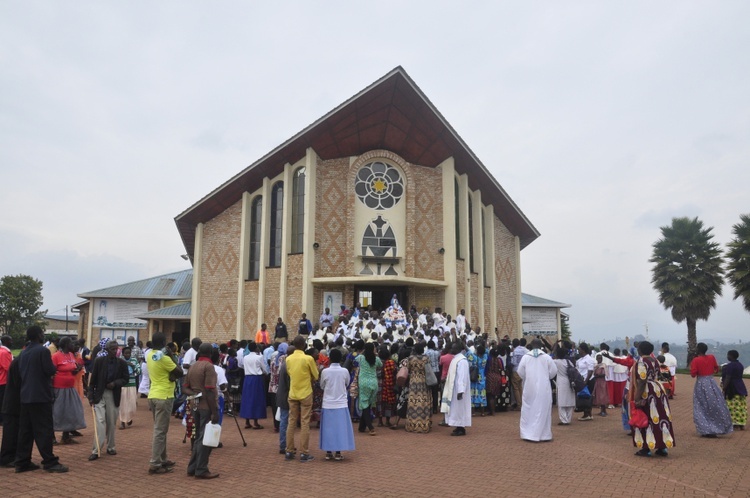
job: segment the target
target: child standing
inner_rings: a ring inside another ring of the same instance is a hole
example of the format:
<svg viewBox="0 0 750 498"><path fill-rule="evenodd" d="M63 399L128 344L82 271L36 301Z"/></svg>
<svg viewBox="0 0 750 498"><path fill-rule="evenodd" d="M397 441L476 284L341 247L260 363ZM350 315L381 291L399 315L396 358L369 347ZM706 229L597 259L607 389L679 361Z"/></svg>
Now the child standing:
<svg viewBox="0 0 750 498"><path fill-rule="evenodd" d="M609 395L606 382L606 365L602 362L603 358L601 354L597 354L596 359L597 363L594 370L594 377L595 381L592 404L595 406L600 406L600 411L599 415L603 417L608 416L606 411L609 400Z"/></svg>

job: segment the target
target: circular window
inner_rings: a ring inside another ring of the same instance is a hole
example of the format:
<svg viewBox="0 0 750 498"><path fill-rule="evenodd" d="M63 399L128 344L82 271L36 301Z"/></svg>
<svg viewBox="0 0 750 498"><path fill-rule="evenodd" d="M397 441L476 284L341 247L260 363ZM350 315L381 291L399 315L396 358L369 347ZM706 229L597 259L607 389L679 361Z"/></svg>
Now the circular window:
<svg viewBox="0 0 750 498"><path fill-rule="evenodd" d="M362 167L357 174L355 181L355 192L361 202L363 202L367 207L378 210L384 210L392 207L399 202L404 192L404 187L403 180L398 170L391 165L381 162L372 162Z"/></svg>

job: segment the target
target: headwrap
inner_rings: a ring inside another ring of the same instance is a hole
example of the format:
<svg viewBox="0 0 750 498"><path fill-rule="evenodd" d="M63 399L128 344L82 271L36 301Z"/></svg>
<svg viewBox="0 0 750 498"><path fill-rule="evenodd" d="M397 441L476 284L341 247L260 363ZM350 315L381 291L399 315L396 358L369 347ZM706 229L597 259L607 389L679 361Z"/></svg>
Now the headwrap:
<svg viewBox="0 0 750 498"><path fill-rule="evenodd" d="M107 356L107 352L106 347L110 339L106 338L104 338L99 341L99 345L101 349L97 354L97 357L100 357Z"/></svg>
<svg viewBox="0 0 750 498"><path fill-rule="evenodd" d="M281 357L287 354L288 348L289 347L287 343L280 343L278 347L277 352L278 353L274 361L275 365L278 366L280 361Z"/></svg>

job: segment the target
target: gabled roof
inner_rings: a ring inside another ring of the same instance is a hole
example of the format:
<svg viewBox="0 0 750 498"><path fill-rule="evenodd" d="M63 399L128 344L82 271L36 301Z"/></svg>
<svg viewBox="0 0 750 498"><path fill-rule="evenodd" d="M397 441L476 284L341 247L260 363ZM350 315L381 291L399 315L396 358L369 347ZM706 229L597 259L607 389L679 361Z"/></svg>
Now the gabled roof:
<svg viewBox="0 0 750 498"><path fill-rule="evenodd" d="M528 294L522 293L522 307L535 307L558 308L567 308L573 305L558 302Z"/></svg>
<svg viewBox="0 0 750 498"><path fill-rule="evenodd" d="M417 86L402 67L398 66L365 89L322 117L245 169L176 217L175 221L186 249L192 260L196 225L210 220L240 200L245 191L253 192L261 187L264 176L273 177L282 172L286 163L294 163L304 156L309 146L323 159L357 156L370 150L381 149L392 151L412 163L433 168L453 156L458 174L468 174L469 188L481 191L483 203L494 205L495 213L511 232L519 237L521 249L535 240L540 234L468 146Z"/></svg>
<svg viewBox="0 0 750 498"><path fill-rule="evenodd" d="M156 310L136 316L135 318L146 320L151 319L190 319L191 315L191 302L185 302Z"/></svg>
<svg viewBox="0 0 750 498"><path fill-rule="evenodd" d="M82 298L124 298L147 299L190 299L192 291L192 281L193 273L192 268L178 272L171 273L146 279L97 290L78 294Z"/></svg>

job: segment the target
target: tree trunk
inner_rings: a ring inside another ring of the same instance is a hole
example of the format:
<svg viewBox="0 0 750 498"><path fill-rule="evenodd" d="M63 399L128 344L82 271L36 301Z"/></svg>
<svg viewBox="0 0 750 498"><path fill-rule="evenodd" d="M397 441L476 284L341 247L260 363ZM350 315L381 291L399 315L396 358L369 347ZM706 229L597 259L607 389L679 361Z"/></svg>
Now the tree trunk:
<svg viewBox="0 0 750 498"><path fill-rule="evenodd" d="M696 320L688 317L686 320L688 329L688 338L687 367L689 368L691 363L693 359L696 355L697 336L696 329Z"/></svg>

